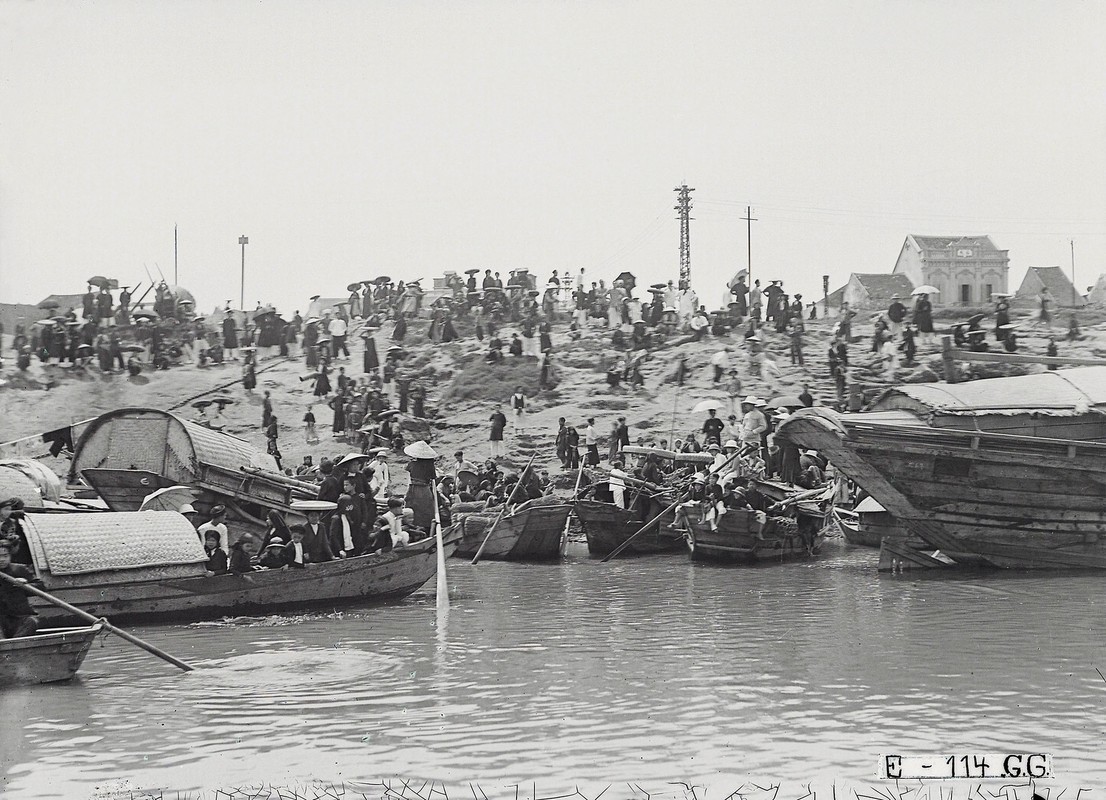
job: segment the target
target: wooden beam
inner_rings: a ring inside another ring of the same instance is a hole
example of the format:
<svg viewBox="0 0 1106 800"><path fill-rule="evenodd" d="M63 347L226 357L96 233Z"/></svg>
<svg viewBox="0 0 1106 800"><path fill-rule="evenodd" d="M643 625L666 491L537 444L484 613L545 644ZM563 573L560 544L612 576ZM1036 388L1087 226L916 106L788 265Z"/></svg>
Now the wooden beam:
<svg viewBox="0 0 1106 800"><path fill-rule="evenodd" d="M1037 364L1061 366L1106 366L1106 359L1083 358L1056 356L1042 356L1016 353L974 352L950 347L946 352L947 356L955 360L1015 364Z"/></svg>

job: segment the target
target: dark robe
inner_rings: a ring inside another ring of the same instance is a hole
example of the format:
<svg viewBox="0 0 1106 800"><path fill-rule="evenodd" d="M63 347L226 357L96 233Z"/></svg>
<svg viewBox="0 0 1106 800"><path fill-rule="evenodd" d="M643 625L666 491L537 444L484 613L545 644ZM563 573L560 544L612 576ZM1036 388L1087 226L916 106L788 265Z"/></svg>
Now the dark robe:
<svg viewBox="0 0 1106 800"><path fill-rule="evenodd" d="M410 474L410 484L405 499L405 505L414 511L414 526L429 530L434 518L434 492L433 485L436 477L434 459L414 459L407 465L407 469Z"/></svg>

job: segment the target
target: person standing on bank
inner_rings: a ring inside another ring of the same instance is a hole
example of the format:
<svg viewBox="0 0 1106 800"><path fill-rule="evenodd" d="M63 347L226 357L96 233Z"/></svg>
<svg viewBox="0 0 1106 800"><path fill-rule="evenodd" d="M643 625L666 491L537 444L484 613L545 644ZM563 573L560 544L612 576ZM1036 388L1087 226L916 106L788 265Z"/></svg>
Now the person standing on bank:
<svg viewBox="0 0 1106 800"><path fill-rule="evenodd" d="M594 418L588 418L585 430L585 444L587 452L586 460L587 466L597 466L600 462L600 458L598 450L598 435L595 429L594 422Z"/></svg>
<svg viewBox="0 0 1106 800"><path fill-rule="evenodd" d="M493 459L504 457L503 435L507 422L506 416L502 413L501 406L497 405L493 413L490 418L491 425L490 436L490 457Z"/></svg>
<svg viewBox="0 0 1106 800"><path fill-rule="evenodd" d="M516 435L522 430L524 425L526 400L521 387L517 387L510 399L511 407L513 411L513 431Z"/></svg>

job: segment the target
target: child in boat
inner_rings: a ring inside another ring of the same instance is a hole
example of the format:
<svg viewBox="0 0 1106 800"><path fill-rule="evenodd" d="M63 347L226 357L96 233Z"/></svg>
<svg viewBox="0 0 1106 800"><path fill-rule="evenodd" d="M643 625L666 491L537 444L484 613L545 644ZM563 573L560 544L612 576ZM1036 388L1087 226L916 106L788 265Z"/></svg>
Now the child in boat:
<svg viewBox="0 0 1106 800"><path fill-rule="evenodd" d="M231 551L229 563L229 569L232 574L239 575L251 572L254 568L253 559L257 549L257 541L249 534L243 536L231 546Z"/></svg>
<svg viewBox="0 0 1106 800"><path fill-rule="evenodd" d="M388 503L388 510L382 517L387 529L390 539L391 548L406 546L410 541L409 533L403 528L403 501L398 498L389 498Z"/></svg>
<svg viewBox="0 0 1106 800"><path fill-rule="evenodd" d="M302 569L306 567L307 561L304 545L304 527L297 525L290 528L291 541L283 547L282 554L283 565L281 569Z"/></svg>
<svg viewBox="0 0 1106 800"><path fill-rule="evenodd" d="M207 571L212 574L217 575L225 574L228 570L228 558L227 554L220 546L220 536L218 532L214 530L207 530L204 535L204 549L208 556L206 567Z"/></svg>
<svg viewBox="0 0 1106 800"><path fill-rule="evenodd" d="M259 566L270 569L279 569L285 566L285 561L284 550L285 544L282 538L278 536L274 536L270 540L263 551L258 561Z"/></svg>

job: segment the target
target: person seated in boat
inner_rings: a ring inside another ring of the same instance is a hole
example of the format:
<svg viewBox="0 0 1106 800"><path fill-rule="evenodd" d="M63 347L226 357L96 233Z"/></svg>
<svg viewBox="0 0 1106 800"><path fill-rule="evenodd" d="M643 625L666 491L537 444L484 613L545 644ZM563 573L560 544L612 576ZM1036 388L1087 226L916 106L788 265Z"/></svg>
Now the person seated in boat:
<svg viewBox="0 0 1106 800"><path fill-rule="evenodd" d="M388 502L388 511L381 517L389 537L390 549L406 546L410 543L410 535L403 525L404 515L403 501L398 498L390 498Z"/></svg>
<svg viewBox="0 0 1106 800"><path fill-rule="evenodd" d="M267 529L261 544L261 550L264 551L274 539L280 539L284 544L290 540L290 532L287 524L282 514L275 510L271 510L266 514Z"/></svg>
<svg viewBox="0 0 1106 800"><path fill-rule="evenodd" d="M298 524L290 528L291 541L282 548L282 569L305 569L308 563L304 541L304 528Z"/></svg>
<svg viewBox="0 0 1106 800"><path fill-rule="evenodd" d="M204 532L204 548L208 558L205 567L208 573L215 575L225 574L229 570L228 554L221 548L219 533L213 530Z"/></svg>
<svg viewBox="0 0 1106 800"><path fill-rule="evenodd" d="M955 323L952 327L954 343L957 347L962 348L966 347L970 344L966 332L967 323Z"/></svg>
<svg viewBox="0 0 1106 800"><path fill-rule="evenodd" d="M623 470L624 462L619 457L611 461L608 483L614 505L621 509L627 509L625 493L626 485L626 479L630 476Z"/></svg>
<svg viewBox="0 0 1106 800"><path fill-rule="evenodd" d="M229 563L229 570L232 574L240 575L252 572L255 568L254 560L257 550L258 542L251 534L245 534L236 541L231 547Z"/></svg>
<svg viewBox="0 0 1106 800"><path fill-rule="evenodd" d="M663 475L660 468L659 459L656 454L651 453L646 456L645 462L641 468L641 478L646 482L652 484L661 484L663 481Z"/></svg>
<svg viewBox="0 0 1106 800"><path fill-rule="evenodd" d="M0 582L0 638L7 639L34 635L38 628L38 618L30 604L28 593L20 587L5 580ZM0 540L0 572L22 584L40 584L33 569L27 565L12 563L12 550L8 539Z"/></svg>
<svg viewBox="0 0 1106 800"><path fill-rule="evenodd" d="M507 499L508 488L503 482L492 486L490 496L485 501L485 508L492 508L504 505Z"/></svg>
<svg viewBox="0 0 1106 800"><path fill-rule="evenodd" d="M719 521L722 515L726 513L726 508L723 501L724 495L724 488L719 482L719 476L715 473L710 473L707 477L702 505L702 514L700 522L708 524L711 530L717 530Z"/></svg>
<svg viewBox="0 0 1106 800"><path fill-rule="evenodd" d="M352 557L360 553L357 543L354 539L355 532L359 532L361 520L355 514L355 506L351 494L344 491L337 500L338 509L331 516L328 530L330 549L333 554L339 558ZM343 479L343 485L346 490L352 491L352 481L348 476Z"/></svg>
<svg viewBox="0 0 1106 800"><path fill-rule="evenodd" d="M693 510L701 508L706 496L707 476L703 473L696 473L687 490L687 499L676 506L674 510L675 514L675 521L668 527L672 530L690 530L691 526L690 514Z"/></svg>
<svg viewBox="0 0 1106 800"><path fill-rule="evenodd" d="M750 508L763 512L771 505L772 501L760 492L755 478L751 477L747 481L745 493L746 502Z"/></svg>
<svg viewBox="0 0 1106 800"><path fill-rule="evenodd" d="M200 537L205 538L208 531L215 531L219 537L219 545L225 553L229 553L229 533L226 523L226 507L222 504L216 504L210 508L210 517L209 521L201 525L197 530Z"/></svg>
<svg viewBox="0 0 1106 800"><path fill-rule="evenodd" d="M19 498L14 497L0 502L0 538L8 542L11 549L11 557L13 562L19 564L32 564L29 548L21 522L24 516L24 502Z"/></svg>
<svg viewBox="0 0 1106 800"><path fill-rule="evenodd" d="M317 511L307 511L306 516L308 521L302 526L303 534L303 544L307 561L311 563L321 563L331 561L334 557L330 547L328 534L321 520L321 513Z"/></svg>
<svg viewBox="0 0 1106 800"><path fill-rule="evenodd" d="M269 541L258 560L258 566L270 569L282 569L285 565L285 557L284 552L285 542L280 536L274 536Z"/></svg>

